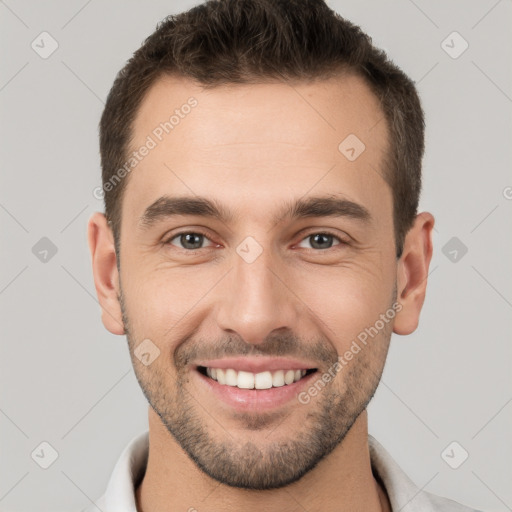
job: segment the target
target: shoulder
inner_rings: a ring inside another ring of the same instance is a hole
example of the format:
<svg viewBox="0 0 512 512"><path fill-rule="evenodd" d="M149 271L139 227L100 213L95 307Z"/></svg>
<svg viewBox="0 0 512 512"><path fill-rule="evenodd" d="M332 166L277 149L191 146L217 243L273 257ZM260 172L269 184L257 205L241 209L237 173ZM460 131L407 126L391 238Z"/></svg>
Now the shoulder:
<svg viewBox="0 0 512 512"><path fill-rule="evenodd" d="M444 512L484 512L461 504L450 499L422 491L425 497L432 505L432 510Z"/></svg>
<svg viewBox="0 0 512 512"><path fill-rule="evenodd" d="M376 439L369 435L368 441L372 470L374 476L386 490L393 511L410 512L483 512L456 502L450 499L427 492L421 489L414 483L385 449Z"/></svg>

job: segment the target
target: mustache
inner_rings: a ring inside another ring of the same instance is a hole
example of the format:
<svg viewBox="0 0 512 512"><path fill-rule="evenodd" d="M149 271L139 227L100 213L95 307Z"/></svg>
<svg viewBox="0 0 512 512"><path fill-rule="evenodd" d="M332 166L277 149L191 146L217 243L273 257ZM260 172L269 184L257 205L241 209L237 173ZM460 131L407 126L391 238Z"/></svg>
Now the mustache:
<svg viewBox="0 0 512 512"><path fill-rule="evenodd" d="M196 360L220 359L226 357L253 356L282 357L291 357L309 360L317 362L319 369L323 366L329 367L337 361L338 355L333 346L325 339L309 341L304 341L289 330L278 331L273 332L260 343L247 343L238 335L231 335L214 342L210 340L199 340L190 335L184 338L177 346L174 352L174 362L179 371L183 369Z"/></svg>

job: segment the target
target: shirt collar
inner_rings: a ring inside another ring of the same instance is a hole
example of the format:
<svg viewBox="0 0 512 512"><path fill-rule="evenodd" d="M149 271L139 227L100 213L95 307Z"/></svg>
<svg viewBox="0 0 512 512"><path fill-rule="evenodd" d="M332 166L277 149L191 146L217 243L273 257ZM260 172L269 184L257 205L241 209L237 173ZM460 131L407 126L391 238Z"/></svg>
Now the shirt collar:
<svg viewBox="0 0 512 512"><path fill-rule="evenodd" d="M368 434L369 447L372 470L375 478L382 484L386 491L391 505L392 511L409 512L425 512L434 510L427 494L417 487L414 483L376 439Z"/></svg>
<svg viewBox="0 0 512 512"><path fill-rule="evenodd" d="M149 429L132 439L123 451L115 466L107 486L107 489L104 495L104 502L105 510L111 512L137 512L135 497L135 490L138 485L144 476L147 464L149 451Z"/></svg>

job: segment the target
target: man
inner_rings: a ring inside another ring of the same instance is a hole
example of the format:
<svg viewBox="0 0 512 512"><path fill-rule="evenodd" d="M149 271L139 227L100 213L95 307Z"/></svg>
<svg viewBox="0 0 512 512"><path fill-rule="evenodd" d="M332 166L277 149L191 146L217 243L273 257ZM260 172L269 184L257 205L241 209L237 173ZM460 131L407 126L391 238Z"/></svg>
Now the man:
<svg viewBox="0 0 512 512"><path fill-rule="evenodd" d="M432 245L433 215L417 212L424 145L424 117L414 84L355 26L334 13L322 0L222 0L207 2L177 16L167 17L116 77L100 123L100 144L106 214L96 213L90 218L88 232L95 283L105 327L112 333L127 336L134 372L149 403L149 430L132 441L119 460L104 495L88 510L153 512L182 511L468 511L472 509L419 490L368 432L366 408L379 384L392 332L405 336L415 331L425 296Z"/></svg>

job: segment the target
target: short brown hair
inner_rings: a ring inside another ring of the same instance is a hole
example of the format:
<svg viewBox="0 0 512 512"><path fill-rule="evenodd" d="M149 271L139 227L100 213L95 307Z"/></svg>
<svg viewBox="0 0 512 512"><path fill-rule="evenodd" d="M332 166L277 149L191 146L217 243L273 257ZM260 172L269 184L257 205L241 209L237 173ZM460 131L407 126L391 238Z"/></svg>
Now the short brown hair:
<svg viewBox="0 0 512 512"><path fill-rule="evenodd" d="M100 123L100 151L106 217L113 230L119 264L122 195L128 179L123 179L114 187L104 187L126 161L133 132L134 120L146 93L159 77L167 74L178 75L191 79L207 88L229 83L260 83L274 79L289 81L305 81L339 76L343 70L362 76L380 102L390 136L390 144L382 172L393 193L393 215L397 258L401 255L405 236L416 216L421 186L421 166L424 149L424 116L414 82L379 49L373 46L371 38L358 27L331 10L323 0L210 0L183 13L168 16L157 25L155 32L148 37L117 75L107 99Z"/></svg>

